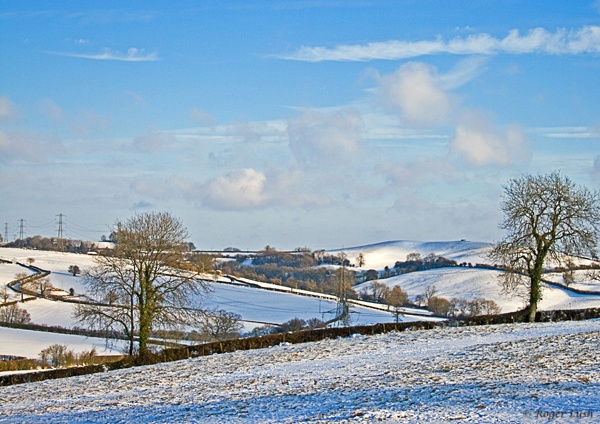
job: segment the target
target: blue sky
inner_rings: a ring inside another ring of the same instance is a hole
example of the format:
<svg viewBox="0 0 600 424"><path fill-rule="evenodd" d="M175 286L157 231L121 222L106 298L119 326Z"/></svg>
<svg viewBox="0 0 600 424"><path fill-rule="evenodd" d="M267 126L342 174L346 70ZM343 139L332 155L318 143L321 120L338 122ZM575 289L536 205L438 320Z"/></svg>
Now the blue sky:
<svg viewBox="0 0 600 424"><path fill-rule="evenodd" d="M509 178L558 170L591 190L600 187L600 1L439 0L353 1L246 1L109 2L3 1L0 10L0 233L14 239L23 218L25 235L57 235L59 214L63 214L66 237L96 239L107 233L114 222L144 211L168 211L182 220L197 248L218 249L230 246L255 249L270 245L280 249L346 247L394 239L495 241L501 237L499 204L503 186Z"/></svg>

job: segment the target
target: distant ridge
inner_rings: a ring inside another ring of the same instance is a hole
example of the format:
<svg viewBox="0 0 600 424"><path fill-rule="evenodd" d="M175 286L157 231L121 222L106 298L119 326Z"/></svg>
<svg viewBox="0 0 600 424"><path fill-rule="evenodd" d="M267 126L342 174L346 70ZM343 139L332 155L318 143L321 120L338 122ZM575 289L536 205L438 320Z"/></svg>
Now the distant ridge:
<svg viewBox="0 0 600 424"><path fill-rule="evenodd" d="M362 253L365 259L365 268L369 268L382 269L386 266L392 267L396 261L404 261L409 253L418 253L425 257L431 253L460 262L483 263L487 262L486 255L492 244L485 242L479 242L463 240L449 241L440 241L428 242L408 240L395 240L353 247L330 250L327 251L330 253L337 253L344 252L352 262L357 255Z"/></svg>

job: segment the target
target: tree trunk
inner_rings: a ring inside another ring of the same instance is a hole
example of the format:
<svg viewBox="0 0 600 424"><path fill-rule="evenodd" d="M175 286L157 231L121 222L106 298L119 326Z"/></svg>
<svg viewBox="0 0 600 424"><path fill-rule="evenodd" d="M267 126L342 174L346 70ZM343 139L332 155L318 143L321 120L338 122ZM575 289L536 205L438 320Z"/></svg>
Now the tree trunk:
<svg viewBox="0 0 600 424"><path fill-rule="evenodd" d="M147 343L150 337L152 324L152 320L147 310L140 310L139 327L139 356L143 358L147 356L149 352L148 348Z"/></svg>
<svg viewBox="0 0 600 424"><path fill-rule="evenodd" d="M531 280L528 313L528 322L536 322L536 315L538 307L538 304L541 299L541 289L542 269L543 259L536 264L536 265L530 277Z"/></svg>
<svg viewBox="0 0 600 424"><path fill-rule="evenodd" d="M528 322L530 322L532 323L536 321L537 305L536 303L532 303L529 305L528 312Z"/></svg>

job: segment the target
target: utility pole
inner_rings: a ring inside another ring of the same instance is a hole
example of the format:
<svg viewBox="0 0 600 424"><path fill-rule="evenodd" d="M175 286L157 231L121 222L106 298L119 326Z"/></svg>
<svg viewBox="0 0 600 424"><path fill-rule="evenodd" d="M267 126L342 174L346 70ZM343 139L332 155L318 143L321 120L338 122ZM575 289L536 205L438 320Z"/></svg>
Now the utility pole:
<svg viewBox="0 0 600 424"><path fill-rule="evenodd" d="M7 243L8 243L9 239L8 241L8 224L6 221L5 225L4 238L4 242Z"/></svg>
<svg viewBox="0 0 600 424"><path fill-rule="evenodd" d="M343 326L349 326L350 322L349 317L349 308L347 300L346 280L347 276L345 264L346 259L346 255L342 252L339 257L341 262L341 268L339 268L338 285L338 301L336 311L336 317L339 318L338 322Z"/></svg>

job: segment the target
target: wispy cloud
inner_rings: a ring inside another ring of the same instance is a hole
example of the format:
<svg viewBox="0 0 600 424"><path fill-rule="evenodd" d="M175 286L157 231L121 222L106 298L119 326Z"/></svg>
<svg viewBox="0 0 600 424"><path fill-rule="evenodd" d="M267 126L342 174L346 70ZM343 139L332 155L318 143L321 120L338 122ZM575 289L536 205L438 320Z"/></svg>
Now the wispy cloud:
<svg viewBox="0 0 600 424"><path fill-rule="evenodd" d="M357 110L348 108L326 114L310 110L305 111L300 117L289 122L287 130L289 138L289 147L297 162L303 167L319 167L326 163L338 163L342 160L349 160L359 152L359 142L364 132L364 125L361 115Z"/></svg>
<svg viewBox="0 0 600 424"><path fill-rule="evenodd" d="M13 120L18 116L16 109L14 105L8 97L0 97L0 122Z"/></svg>
<svg viewBox="0 0 600 424"><path fill-rule="evenodd" d="M113 61L136 62L150 62L159 60L158 55L156 52L147 53L144 49L133 48L129 48L125 54L121 52L106 48L102 52L93 54L62 52L49 52L52 54L70 57L89 59L96 60Z"/></svg>
<svg viewBox="0 0 600 424"><path fill-rule="evenodd" d="M313 62L328 61L351 61L394 60L412 58L427 55L447 54L464 55L521 54L531 53L554 54L572 54L595 53L600 52L600 26L587 26L577 29L568 30L563 28L553 32L540 28L532 29L522 35L517 29L510 30L504 38L498 38L486 33L473 34L467 37L457 37L446 41L441 36L433 40L417 41L392 40L383 42L376 42L360 45L340 45L332 48L322 47L302 47L292 54L277 56L282 59Z"/></svg>

